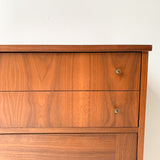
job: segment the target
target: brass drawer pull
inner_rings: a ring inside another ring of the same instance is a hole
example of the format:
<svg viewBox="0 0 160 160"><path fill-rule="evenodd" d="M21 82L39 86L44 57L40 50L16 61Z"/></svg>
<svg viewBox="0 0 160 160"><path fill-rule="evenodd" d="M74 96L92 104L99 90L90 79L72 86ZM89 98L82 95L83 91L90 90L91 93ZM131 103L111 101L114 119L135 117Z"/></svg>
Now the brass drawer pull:
<svg viewBox="0 0 160 160"><path fill-rule="evenodd" d="M118 114L119 113L119 109L117 108L115 108L114 111L115 114Z"/></svg>
<svg viewBox="0 0 160 160"><path fill-rule="evenodd" d="M121 70L120 69L116 69L115 72L118 76L119 75L121 74Z"/></svg>

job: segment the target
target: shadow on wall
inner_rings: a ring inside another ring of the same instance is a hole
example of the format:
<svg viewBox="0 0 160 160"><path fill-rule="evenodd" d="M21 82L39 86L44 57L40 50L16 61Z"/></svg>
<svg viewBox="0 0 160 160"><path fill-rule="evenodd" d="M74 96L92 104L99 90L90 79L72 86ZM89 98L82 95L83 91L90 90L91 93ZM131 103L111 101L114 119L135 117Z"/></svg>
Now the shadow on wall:
<svg viewBox="0 0 160 160"><path fill-rule="evenodd" d="M152 86L148 86L147 96L147 100L146 117L145 138L144 155L144 160L151 160L151 159L155 160L159 160L159 157L158 159L160 152L159 148L160 144L160 138L157 139L157 137L160 137L160 98L154 91L151 87Z"/></svg>

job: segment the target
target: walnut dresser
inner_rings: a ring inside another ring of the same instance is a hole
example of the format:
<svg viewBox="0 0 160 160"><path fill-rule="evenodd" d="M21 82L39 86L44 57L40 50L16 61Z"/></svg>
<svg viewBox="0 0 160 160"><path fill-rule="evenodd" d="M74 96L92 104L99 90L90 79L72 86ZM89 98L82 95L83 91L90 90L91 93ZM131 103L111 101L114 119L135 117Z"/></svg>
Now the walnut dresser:
<svg viewBox="0 0 160 160"><path fill-rule="evenodd" d="M1 45L0 48L0 160L143 160L144 127L145 123L146 92L147 78L148 51L152 50L152 45L54 45Z"/></svg>

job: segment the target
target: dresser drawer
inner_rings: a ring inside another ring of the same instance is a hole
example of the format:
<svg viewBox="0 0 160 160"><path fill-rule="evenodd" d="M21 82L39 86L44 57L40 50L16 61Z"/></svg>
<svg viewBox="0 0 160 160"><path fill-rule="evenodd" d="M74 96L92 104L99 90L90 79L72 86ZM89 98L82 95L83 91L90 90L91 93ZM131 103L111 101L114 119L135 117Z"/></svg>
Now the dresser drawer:
<svg viewBox="0 0 160 160"><path fill-rule="evenodd" d="M37 91L42 90L139 90L140 86L140 73L141 53L0 53L0 91L17 91L33 90Z"/></svg>
<svg viewBox="0 0 160 160"><path fill-rule="evenodd" d="M127 91L128 92L106 91L94 91L90 92L84 91L79 92L77 91L70 91L66 92L1 92L0 95L0 128L11 127L38 128L40 127L44 128L61 127L137 127L138 125L139 96L139 92L135 91L133 92Z"/></svg>
<svg viewBox="0 0 160 160"><path fill-rule="evenodd" d="M137 134L86 134L88 135L82 134L55 134L57 135L51 134L32 134L30 135L0 135L0 159L5 160L18 160L16 159L25 160L82 160L136 160L137 140Z"/></svg>

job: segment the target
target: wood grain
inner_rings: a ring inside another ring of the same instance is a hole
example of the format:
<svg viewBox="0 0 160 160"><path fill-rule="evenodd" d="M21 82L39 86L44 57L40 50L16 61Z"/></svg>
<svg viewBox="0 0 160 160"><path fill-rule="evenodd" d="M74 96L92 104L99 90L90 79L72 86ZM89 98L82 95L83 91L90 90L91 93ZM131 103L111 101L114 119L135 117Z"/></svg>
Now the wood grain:
<svg viewBox="0 0 160 160"><path fill-rule="evenodd" d="M102 91L86 92L78 92L73 92L0 92L0 127L3 128L13 127L34 128L67 127L137 127L138 125L139 96L139 92L106 92ZM120 112L117 114L113 113L115 108L119 108Z"/></svg>
<svg viewBox="0 0 160 160"><path fill-rule="evenodd" d="M140 73L141 53L118 53L120 54L112 53L107 54L103 53L64 53L2 53L0 55L0 91L29 91L52 90L139 90L140 86ZM114 74L117 68L121 69L121 75Z"/></svg>
<svg viewBox="0 0 160 160"><path fill-rule="evenodd" d="M148 51L152 50L152 45L0 45L0 160L60 160L143 160L144 135L147 79L148 55ZM118 67L121 71L120 76L114 73ZM119 108L120 112L117 114L113 113L115 108Z"/></svg>
<svg viewBox="0 0 160 160"><path fill-rule="evenodd" d="M89 134L96 133L100 134L105 133L134 133L138 133L138 127L136 128L118 128L119 127L113 128L99 128L101 127L96 128L92 127L93 128L87 128L77 127L71 128L72 127L68 128L0 128L0 135L9 134L24 134L22 133L29 134L33 134L40 133L45 134L47 133L52 134L50 133L54 134L71 133L69 134L74 133L72 134L81 133L86 134L91 133Z"/></svg>
<svg viewBox="0 0 160 160"><path fill-rule="evenodd" d="M38 135L34 134L35 135L6 135L0 136L0 159L7 160L15 160L19 159L28 160L66 160L98 160L96 159L103 160L136 160L136 144L137 134L120 134L122 135L116 134L86 134L88 135L82 134L62 134L58 135L47 134L43 135L39 134Z"/></svg>
<svg viewBox="0 0 160 160"><path fill-rule="evenodd" d="M137 135L135 134L130 135L128 134L120 134L116 136L116 153L115 160L129 160L134 159L136 160L137 158L136 153L137 155ZM123 152L122 151L128 152L125 155Z"/></svg>
<svg viewBox="0 0 160 160"><path fill-rule="evenodd" d="M147 80L148 64L148 52L144 52L142 55L142 59L141 76L141 86L140 99L140 103L139 120L139 126L138 143L138 156L137 154L138 159L136 160L143 160L143 156L144 142L144 134L145 124L145 120L146 104L146 100L147 84Z"/></svg>
<svg viewBox="0 0 160 160"><path fill-rule="evenodd" d="M148 51L152 50L152 45L0 45L0 52L100 52L117 51Z"/></svg>

